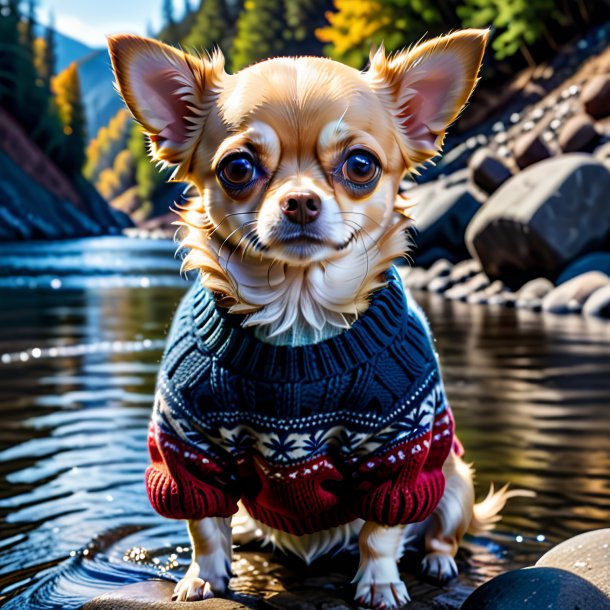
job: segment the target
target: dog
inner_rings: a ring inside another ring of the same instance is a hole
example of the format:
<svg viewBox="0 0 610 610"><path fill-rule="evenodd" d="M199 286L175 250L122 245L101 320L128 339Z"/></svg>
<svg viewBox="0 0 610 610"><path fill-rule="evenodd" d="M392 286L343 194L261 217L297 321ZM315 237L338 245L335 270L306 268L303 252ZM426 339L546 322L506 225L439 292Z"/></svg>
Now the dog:
<svg viewBox="0 0 610 610"><path fill-rule="evenodd" d="M456 440L427 321L401 283L392 263L408 251L409 201L398 192L401 179L441 152L445 131L463 109L476 83L489 31L469 29L436 38L388 56L382 46L371 55L369 68L364 73L323 57L272 58L227 75L220 50L199 58L153 40L122 34L108 40L118 91L149 138L152 159L174 168L171 180L190 182L199 194L178 210L184 232L184 270L197 270L200 279L182 302L173 323L160 374L148 441L152 463L146 474L149 499L162 516L187 520L194 557L185 577L176 585L174 599L187 602L225 593L231 574L232 543L262 538L308 562L357 541L361 559L355 579L357 603L373 608L397 608L410 600L397 565L406 546L420 544L424 550L422 573L443 583L458 574L454 556L465 532L490 530L510 494L505 487L475 506L472 472Z"/></svg>

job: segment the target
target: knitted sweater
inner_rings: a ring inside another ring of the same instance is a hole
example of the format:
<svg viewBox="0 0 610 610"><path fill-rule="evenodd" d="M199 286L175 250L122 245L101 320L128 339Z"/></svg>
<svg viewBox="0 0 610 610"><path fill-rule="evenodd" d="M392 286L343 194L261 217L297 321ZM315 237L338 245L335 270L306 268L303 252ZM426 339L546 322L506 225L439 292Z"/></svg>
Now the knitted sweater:
<svg viewBox="0 0 610 610"><path fill-rule="evenodd" d="M153 507L165 517L186 519L234 515L240 498L252 517L271 527L297 535L319 531L359 518L390 526L424 520L435 509L445 489L442 466L453 444L453 419L445 397L429 329L421 310L406 296L396 270L390 270L387 285L372 296L369 309L348 330L324 342L298 347L276 346L259 341L251 330L240 327L240 318L217 307L212 295L198 281L184 298L174 318L159 375L157 396L150 428L149 447L152 463L146 474L147 491Z"/></svg>

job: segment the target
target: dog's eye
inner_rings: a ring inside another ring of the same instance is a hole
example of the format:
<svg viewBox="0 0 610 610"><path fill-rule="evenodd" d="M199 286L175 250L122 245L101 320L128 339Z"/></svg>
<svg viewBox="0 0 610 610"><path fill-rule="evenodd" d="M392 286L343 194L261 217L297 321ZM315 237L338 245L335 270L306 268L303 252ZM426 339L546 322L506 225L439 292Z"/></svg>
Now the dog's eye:
<svg viewBox="0 0 610 610"><path fill-rule="evenodd" d="M379 171L379 163L372 153L365 150L354 150L346 159L342 167L342 173L345 178L354 184L361 185L367 184L374 180L377 176Z"/></svg>
<svg viewBox="0 0 610 610"><path fill-rule="evenodd" d="M229 156L221 162L217 172L219 177L227 186L235 188L246 186L253 180L255 172L254 162L250 156L244 153L237 153Z"/></svg>

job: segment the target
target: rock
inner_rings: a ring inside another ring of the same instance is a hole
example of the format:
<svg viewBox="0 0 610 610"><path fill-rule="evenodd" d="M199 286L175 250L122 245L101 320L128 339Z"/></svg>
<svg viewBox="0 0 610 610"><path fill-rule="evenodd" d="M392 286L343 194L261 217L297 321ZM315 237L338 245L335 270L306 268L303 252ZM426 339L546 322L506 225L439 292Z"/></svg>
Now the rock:
<svg viewBox="0 0 610 610"><path fill-rule="evenodd" d="M411 267L408 265L399 265L397 268L402 281L405 287L416 289L422 288L425 284L425 278L427 271L426 269L419 267Z"/></svg>
<svg viewBox="0 0 610 610"><path fill-rule="evenodd" d="M485 288L490 284L489 280L484 273L479 273L466 281L451 288L445 294L446 298L453 300L466 300L468 296Z"/></svg>
<svg viewBox="0 0 610 610"><path fill-rule="evenodd" d="M467 182L454 183L449 179L438 180L433 187L426 185L424 191L420 193L419 188L409 190L409 197L417 204L413 212L415 223L413 237L416 247L412 254L416 265L427 267L441 256L455 263L469 257L464 240L464 232L471 219L481 206L469 189Z"/></svg>
<svg viewBox="0 0 610 610"><path fill-rule="evenodd" d="M515 610L523 608L534 610L549 608L553 610L608 610L610 606L610 599L588 581L569 571L550 567L537 567L508 572L494 578L477 589L468 597L460 610Z"/></svg>
<svg viewBox="0 0 610 610"><path fill-rule="evenodd" d="M559 568L573 573L588 581L610 598L610 529L606 528L580 534L561 543L549 551L538 560L535 567Z"/></svg>
<svg viewBox="0 0 610 610"><path fill-rule="evenodd" d="M546 278L536 278L531 280L521 287L516 294L516 299L515 303L516 307L536 310L541 308L542 304L542 299L555 287L553 283Z"/></svg>
<svg viewBox="0 0 610 610"><path fill-rule="evenodd" d="M590 155L573 153L541 162L514 176L495 192L473 218L466 231L466 242L471 253L480 260L482 267L491 279L500 279L511 288L518 288L531 279L538 277L556 278L570 262L607 242L610 235L610 208L607 204L607 195L610 191L610 170Z"/></svg>
<svg viewBox="0 0 610 610"><path fill-rule="evenodd" d="M604 286L593 292L585 302L582 309L583 316L594 317L610 318L610 286Z"/></svg>
<svg viewBox="0 0 610 610"><path fill-rule="evenodd" d="M469 161L469 168L471 173L471 177L474 183L487 193L493 193L502 184L511 177L512 173L510 169L502 159L497 154L486 148L481 148L473 154Z"/></svg>
<svg viewBox="0 0 610 610"><path fill-rule="evenodd" d="M449 275L451 282L455 284L460 283L481 272L481 266L479 261L474 259L469 259L467 260L461 261L454 266Z"/></svg>
<svg viewBox="0 0 610 610"><path fill-rule="evenodd" d="M500 280L496 280L481 290L479 290L467 296L466 301L473 304L484 304L489 303L490 298L502 294L505 290L505 286Z"/></svg>
<svg viewBox="0 0 610 610"><path fill-rule="evenodd" d="M428 290L430 285L434 280L447 277L454 266L446 259L440 259L435 262L426 272L419 282L419 289Z"/></svg>
<svg viewBox="0 0 610 610"><path fill-rule="evenodd" d="M559 134L559 145L564 153L583 151L591 152L599 140L599 135L592 120L588 115L581 113L570 118L564 125Z"/></svg>
<svg viewBox="0 0 610 610"><path fill-rule="evenodd" d="M449 289L453 284L449 276L441 276L443 277L438 277L431 280L427 287L427 291L434 293L442 293Z"/></svg>
<svg viewBox="0 0 610 610"><path fill-rule="evenodd" d="M175 582L159 580L150 580L125 586L96 597L82 606L82 610L176 610L185 608L185 602L172 602L171 598L175 586ZM188 602L188 610L248 610L248 607L238 602L219 598L213 598L196 602Z"/></svg>
<svg viewBox="0 0 610 610"><path fill-rule="evenodd" d="M515 161L519 168L523 169L539 162L552 156L553 153L547 144L537 132L530 132L529 134L519 137L516 141L513 148L513 153Z"/></svg>
<svg viewBox="0 0 610 610"><path fill-rule="evenodd" d="M605 274L596 271L592 271L583 274L572 279L555 288L545 296L542 302L542 310L555 313L567 313L580 311L586 300L598 289L610 285L610 278Z"/></svg>
<svg viewBox="0 0 610 610"><path fill-rule="evenodd" d="M596 252L584 256L576 260L563 270L556 281L556 285L560 285L572 279L577 276L590 271L598 271L610 276L610 252Z"/></svg>
<svg viewBox="0 0 610 610"><path fill-rule="evenodd" d="M594 157L602 162L606 163L610 162L610 142L606 142L594 150Z"/></svg>
<svg viewBox="0 0 610 610"><path fill-rule="evenodd" d="M606 117L610 114L610 75L605 74L593 77L586 85L583 89L581 95L581 101L587 113L594 118L599 119Z"/></svg>

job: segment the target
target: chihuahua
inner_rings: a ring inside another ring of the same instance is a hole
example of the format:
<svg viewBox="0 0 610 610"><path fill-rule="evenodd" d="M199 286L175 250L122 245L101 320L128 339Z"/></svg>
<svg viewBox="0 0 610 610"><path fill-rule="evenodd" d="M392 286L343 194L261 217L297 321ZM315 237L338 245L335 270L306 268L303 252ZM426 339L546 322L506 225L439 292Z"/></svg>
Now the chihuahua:
<svg viewBox="0 0 610 610"><path fill-rule="evenodd" d="M439 376L437 359L425 318L401 284L392 262L408 251L409 202L399 192L400 180L440 152L446 129L462 111L476 83L489 31L465 30L427 41L388 57L381 45L364 73L323 57L273 58L227 75L220 50L198 58L156 41L128 35L113 36L108 43L118 90L149 138L152 158L175 169L171 180L190 182L199 193L178 211L184 231L185 270L197 270L200 277L175 316L161 370L149 438L152 465L147 472L147 491L153 505L164 516L187 520L193 553L192 564L175 588L175 599L187 602L225 593L231 574L232 543L261 538L308 561L358 542L360 556L355 595L358 604L374 608L398 608L410 600L397 565L406 546L419 543L423 548L422 573L443 582L458 575L454 557L465 532L490 530L510 493L502 489L475 506L472 469L463 462Z"/></svg>

